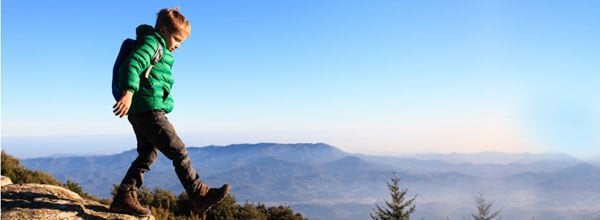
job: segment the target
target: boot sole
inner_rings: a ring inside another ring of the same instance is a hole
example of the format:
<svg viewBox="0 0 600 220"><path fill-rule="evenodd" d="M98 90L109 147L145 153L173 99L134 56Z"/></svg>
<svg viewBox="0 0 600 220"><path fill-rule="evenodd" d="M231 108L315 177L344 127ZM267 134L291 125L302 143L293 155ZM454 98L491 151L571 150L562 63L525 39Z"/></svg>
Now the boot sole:
<svg viewBox="0 0 600 220"><path fill-rule="evenodd" d="M151 216L151 213L146 214L142 214L132 213L125 209L121 210L119 209L115 209L111 207L110 210L110 212L121 214L134 215L132 216L141 217L147 217Z"/></svg>

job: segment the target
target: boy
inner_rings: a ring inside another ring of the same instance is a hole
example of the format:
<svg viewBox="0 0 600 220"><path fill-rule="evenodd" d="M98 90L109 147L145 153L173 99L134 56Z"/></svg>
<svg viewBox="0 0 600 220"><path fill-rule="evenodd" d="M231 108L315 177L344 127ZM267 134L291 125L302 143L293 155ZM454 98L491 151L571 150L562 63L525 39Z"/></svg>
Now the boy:
<svg viewBox="0 0 600 220"><path fill-rule="evenodd" d="M143 174L150 170L150 166L157 158L157 150L163 153L168 159L172 160L175 171L190 199L192 206L192 211L203 216L210 207L224 198L229 193L229 185L225 184L220 188L211 188L200 180L199 176L192 165L184 144L177 135L172 125L165 115L173 110L173 100L170 92L173 84L173 78L171 70L174 59L172 53L190 35L191 27L188 20L176 9L163 9L159 11L155 27L148 25L141 25L137 27L136 32L137 36L136 47L123 63L120 70L119 88L123 91L123 96L113 107L113 111L119 118L127 114L136 136L138 156L132 163L122 181L110 207L112 211L130 214L138 216L148 216L151 212L139 203L136 191L143 185ZM164 49L162 58L151 67L151 59L159 48L159 42ZM150 68L149 74L144 73Z"/></svg>

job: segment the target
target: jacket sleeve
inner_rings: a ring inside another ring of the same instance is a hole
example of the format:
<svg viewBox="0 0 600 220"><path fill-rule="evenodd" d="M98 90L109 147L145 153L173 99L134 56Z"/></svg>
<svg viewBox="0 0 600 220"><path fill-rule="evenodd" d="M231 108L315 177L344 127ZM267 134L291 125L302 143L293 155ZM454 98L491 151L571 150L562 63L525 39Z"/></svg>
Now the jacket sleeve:
<svg viewBox="0 0 600 220"><path fill-rule="evenodd" d="M119 82L119 86L122 92L128 90L134 93L138 91L140 86L140 80L143 73L150 65L153 54L157 51L158 48L156 40L151 36L146 36L138 39L138 40L143 42L135 48L130 56L126 59L122 65L120 70L121 72Z"/></svg>

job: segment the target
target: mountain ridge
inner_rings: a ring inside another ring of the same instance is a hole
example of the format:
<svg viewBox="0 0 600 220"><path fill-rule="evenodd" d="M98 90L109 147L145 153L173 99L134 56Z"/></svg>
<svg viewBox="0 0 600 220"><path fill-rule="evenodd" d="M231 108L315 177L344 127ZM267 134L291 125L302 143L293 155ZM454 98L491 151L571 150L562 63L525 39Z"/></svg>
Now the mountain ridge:
<svg viewBox="0 0 600 220"><path fill-rule="evenodd" d="M550 193L562 188L578 191L577 186L590 188L597 186L593 184L579 184L577 181L600 182L600 176L590 175L599 172L600 167L567 157L555 157L551 155L535 156L535 160L520 160L512 163L498 164L456 163L428 158L424 159L401 157L373 156L347 153L333 146L322 143L294 144L260 143L221 146L188 147L190 158L204 181L212 185L231 183L233 193L239 201L291 204L307 208L302 212L310 218L329 219L338 211L347 212L351 206L364 208L343 216L354 216L345 219L368 219L368 203L380 202L389 195L385 184L396 173L402 180L402 184L409 187L418 196L417 215L426 218L443 218L447 215L470 208L471 204L463 201L472 199L478 191L484 191L499 203L510 204L511 199L518 201L541 201L523 197L511 192L532 192L526 195L539 195L551 198L563 197L569 201L569 192ZM101 197L113 184L117 184L136 154L134 149L110 156L25 159L23 165L49 172L62 181L69 178L81 183L85 190ZM145 187L159 187L178 193L182 190L169 161L162 154L145 177ZM536 202L520 208L507 204L507 209L520 213L526 211L539 218L551 219L549 213L561 216L550 208L564 204L559 202L547 207L538 207ZM593 196L600 198L600 193L596 188L580 190L586 204L598 204ZM315 204L320 204L330 208L316 208ZM520 217L507 212L507 217ZM492 156L504 155L511 156L510 154L499 153ZM568 178L560 178L571 174ZM319 214L315 210L323 210Z"/></svg>

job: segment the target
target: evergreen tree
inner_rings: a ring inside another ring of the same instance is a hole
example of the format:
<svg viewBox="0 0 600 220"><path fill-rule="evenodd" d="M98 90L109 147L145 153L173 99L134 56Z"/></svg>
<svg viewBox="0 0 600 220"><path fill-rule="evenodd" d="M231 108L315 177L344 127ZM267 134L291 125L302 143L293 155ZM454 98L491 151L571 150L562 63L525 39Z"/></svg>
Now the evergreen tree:
<svg viewBox="0 0 600 220"><path fill-rule="evenodd" d="M385 201L386 207L382 207L376 204L376 208L375 213L370 213L371 218L374 220L410 220L410 214L415 213L415 207L414 203L416 199L416 195L412 198L407 200L408 188L404 189L400 189L399 183L400 179L394 173L394 177L392 177L391 182L386 183L389 190L392 198L391 202Z"/></svg>
<svg viewBox="0 0 600 220"><path fill-rule="evenodd" d="M474 219L475 220L500 220L501 218L500 214L501 212L500 210L494 211L492 211L492 208L493 202L489 202L485 200L483 193L480 193L479 196L475 197L475 201L477 210L475 211L478 213L473 213L471 214Z"/></svg>

